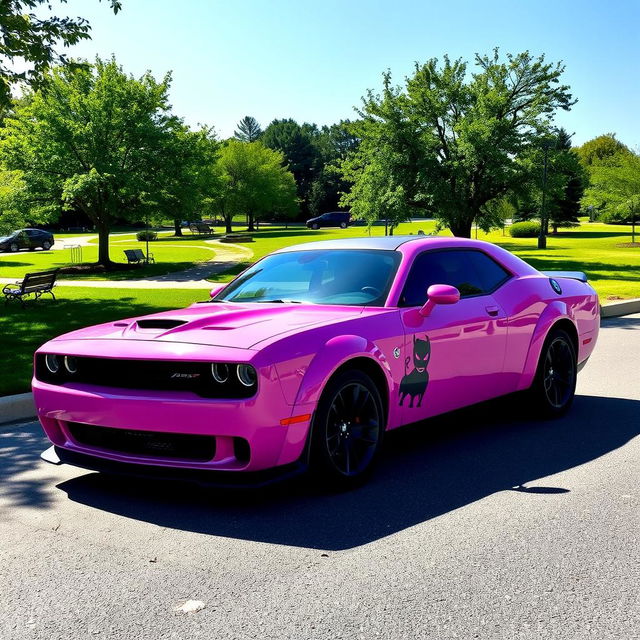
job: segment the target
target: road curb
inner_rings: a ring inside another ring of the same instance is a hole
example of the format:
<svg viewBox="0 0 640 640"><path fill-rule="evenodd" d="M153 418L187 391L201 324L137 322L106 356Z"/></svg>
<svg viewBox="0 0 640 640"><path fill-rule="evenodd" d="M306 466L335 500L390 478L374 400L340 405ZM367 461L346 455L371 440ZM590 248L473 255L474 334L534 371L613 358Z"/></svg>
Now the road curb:
<svg viewBox="0 0 640 640"><path fill-rule="evenodd" d="M0 425L16 422L21 420L32 419L36 418L36 411L32 392L22 394L0 397Z"/></svg>
<svg viewBox="0 0 640 640"><path fill-rule="evenodd" d="M636 313L640 313L640 298L626 300L605 305L601 307L601 318L617 317Z"/></svg>

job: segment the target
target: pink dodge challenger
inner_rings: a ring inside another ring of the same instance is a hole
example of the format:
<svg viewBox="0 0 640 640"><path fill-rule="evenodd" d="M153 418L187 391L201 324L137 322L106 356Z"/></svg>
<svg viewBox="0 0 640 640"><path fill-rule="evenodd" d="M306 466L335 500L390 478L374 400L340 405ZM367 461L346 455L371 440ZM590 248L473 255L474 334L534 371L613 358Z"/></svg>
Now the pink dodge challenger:
<svg viewBox="0 0 640 640"><path fill-rule="evenodd" d="M182 309L98 325L66 334L44 344L35 354L34 395L40 421L53 446L42 455L46 460L99 470L190 478L211 483L260 483L275 475L308 468L333 484L348 486L364 479L374 466L387 430L506 394L524 390L532 408L550 417L563 415L573 401L577 375L594 348L600 326L598 297L582 272L540 272L502 248L483 242L456 238L407 236L312 242L279 250L254 264L230 283L211 292L211 299Z"/></svg>

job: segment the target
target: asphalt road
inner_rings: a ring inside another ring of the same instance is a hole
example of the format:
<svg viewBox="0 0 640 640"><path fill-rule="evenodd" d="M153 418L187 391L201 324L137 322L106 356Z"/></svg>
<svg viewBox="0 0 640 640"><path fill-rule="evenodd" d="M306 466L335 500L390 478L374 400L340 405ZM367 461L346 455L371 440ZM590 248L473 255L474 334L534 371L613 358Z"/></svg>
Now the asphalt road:
<svg viewBox="0 0 640 640"><path fill-rule="evenodd" d="M323 495L299 481L258 493L201 490L193 487L123 481L39 462L38 455L47 445L34 423L0 429L0 639L7 640L101 637L124 639L382 638L629 639L640 637L640 366L640 315L606 321L594 356L581 375L575 404L569 417L552 423L530 422L520 400L499 401L391 434L379 473L367 487L342 495ZM190 599L204 602L205 608L190 615L175 610Z"/></svg>

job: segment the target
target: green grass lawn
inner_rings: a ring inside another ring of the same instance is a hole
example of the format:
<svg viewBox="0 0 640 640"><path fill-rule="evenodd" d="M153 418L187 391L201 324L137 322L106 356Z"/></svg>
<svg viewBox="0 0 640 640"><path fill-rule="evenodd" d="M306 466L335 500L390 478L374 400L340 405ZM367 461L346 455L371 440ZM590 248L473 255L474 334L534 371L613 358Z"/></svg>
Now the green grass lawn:
<svg viewBox="0 0 640 640"><path fill-rule="evenodd" d="M621 247L617 245L631 242L631 226L611 225L583 222L579 228L560 232L547 238L547 250L537 250L537 238L513 238L499 230L488 233L478 231L478 239L495 243L511 251L540 270L579 270L587 273L591 283L600 295L602 303L622 298L640 297L640 247ZM323 229L315 231L299 228L286 230L266 228L253 234L255 242L247 245L253 252L252 262L277 249L295 244L309 241L364 236L368 235L367 228L358 226L347 229ZM396 231L396 235L416 234L420 229L429 234L435 230L435 224L432 220L401 224ZM210 279L216 282L226 282L251 263L247 261L231 270ZM384 226L373 226L370 235L379 236L384 234ZM440 235L452 235L447 230Z"/></svg>
<svg viewBox="0 0 640 640"><path fill-rule="evenodd" d="M61 274L60 278L75 279L99 279L120 280L137 279L187 269L195 264L213 259L215 255L215 248L201 240L175 239L170 243L163 237L161 241L149 242L149 249L156 262L131 270L89 274L76 273L70 274ZM0 253L0 277L11 278L20 278L30 271L36 271L68 266L71 264L70 249L43 251L21 251L17 253ZM126 262L123 249L146 249L145 243L136 241L134 233L125 235L112 235L110 243L110 257L117 262ZM98 261L97 239L88 246L82 246L82 261L88 263Z"/></svg>
<svg viewBox="0 0 640 640"><path fill-rule="evenodd" d="M29 302L24 310L16 303L3 306L0 315L0 335L4 336L0 344L0 361L4 364L0 370L0 396L28 391L32 372L32 360L34 351L46 341L58 335L85 326L188 305L194 302L207 299L207 291L197 290L153 289L146 290L134 289L108 289L67 287L55 290L58 300L54 301L47 295L37 302Z"/></svg>

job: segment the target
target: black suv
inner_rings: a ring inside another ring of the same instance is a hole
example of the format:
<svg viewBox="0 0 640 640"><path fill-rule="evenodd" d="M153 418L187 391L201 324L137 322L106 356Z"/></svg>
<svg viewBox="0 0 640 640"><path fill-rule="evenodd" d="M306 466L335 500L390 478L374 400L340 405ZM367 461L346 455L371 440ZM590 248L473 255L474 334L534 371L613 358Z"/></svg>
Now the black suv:
<svg viewBox="0 0 640 640"><path fill-rule="evenodd" d="M347 212L329 212L308 220L306 224L309 229L318 229L321 227L335 227L346 228L350 223L350 214Z"/></svg>
<svg viewBox="0 0 640 640"><path fill-rule="evenodd" d="M38 229L22 229L13 232L6 236L0 237L0 251L5 251L16 252L22 249L34 250L40 246L43 250L48 250L54 245L54 236L50 232Z"/></svg>

